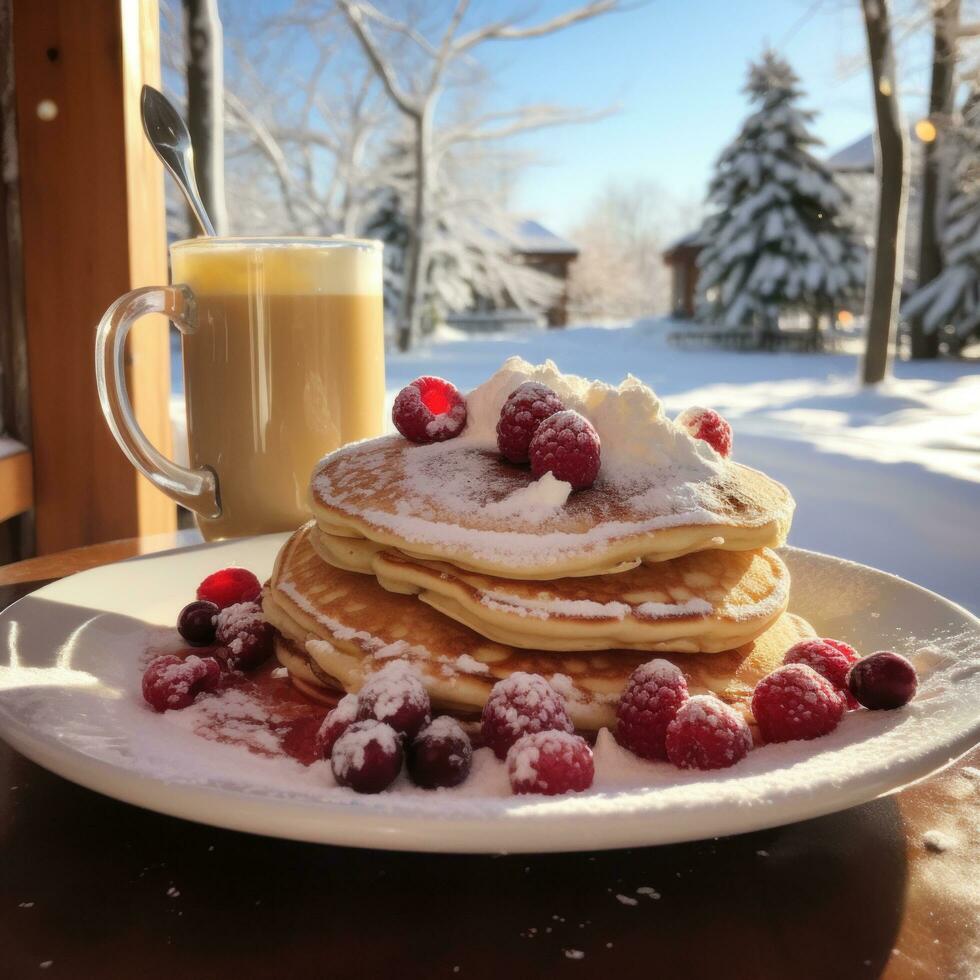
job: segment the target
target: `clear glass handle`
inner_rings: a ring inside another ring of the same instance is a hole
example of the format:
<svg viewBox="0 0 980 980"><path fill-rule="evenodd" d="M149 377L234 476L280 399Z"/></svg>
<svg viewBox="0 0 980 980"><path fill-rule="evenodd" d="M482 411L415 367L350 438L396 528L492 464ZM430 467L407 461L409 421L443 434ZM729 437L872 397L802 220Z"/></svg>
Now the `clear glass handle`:
<svg viewBox="0 0 980 980"><path fill-rule="evenodd" d="M137 423L127 391L124 355L126 338L132 325L142 316L153 313L164 313L185 335L195 331L195 298L186 284L166 287L146 287L128 292L109 307L97 328L95 358L97 386L101 405L108 424L120 447L135 467L161 491L204 518L213 519L220 517L221 509L217 475L210 466L193 469L182 467L166 457L152 445Z"/></svg>

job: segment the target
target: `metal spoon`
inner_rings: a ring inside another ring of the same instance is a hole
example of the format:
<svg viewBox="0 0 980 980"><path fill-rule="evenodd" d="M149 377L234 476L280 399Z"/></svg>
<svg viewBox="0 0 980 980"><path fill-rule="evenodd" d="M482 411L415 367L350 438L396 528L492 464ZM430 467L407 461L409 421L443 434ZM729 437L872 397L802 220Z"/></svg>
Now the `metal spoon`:
<svg viewBox="0 0 980 980"><path fill-rule="evenodd" d="M143 85L141 95L141 114L143 127L146 137L163 163L175 178L206 236L213 237L217 234L202 201L196 180L193 162L193 148L188 130L182 118L168 99L159 91L147 85Z"/></svg>

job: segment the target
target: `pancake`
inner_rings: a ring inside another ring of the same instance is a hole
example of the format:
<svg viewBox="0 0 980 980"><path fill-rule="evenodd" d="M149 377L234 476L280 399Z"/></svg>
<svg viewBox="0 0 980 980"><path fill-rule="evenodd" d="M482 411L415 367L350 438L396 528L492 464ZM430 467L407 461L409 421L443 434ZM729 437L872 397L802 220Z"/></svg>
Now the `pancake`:
<svg viewBox="0 0 980 980"><path fill-rule="evenodd" d="M620 650L567 653L522 649L491 641L410 596L385 591L372 577L325 565L311 544L312 525L305 525L284 544L263 597L264 614L281 633L276 652L292 675L308 685L312 678L327 692L357 692L369 675L394 658L407 660L417 669L437 709L466 717L478 716L494 683L516 671L543 674L565 696L573 723L582 731L593 730L613 724L615 704L632 669L651 658L649 654ZM668 653L662 656L677 664L687 676L691 693L712 693L748 714L754 684L781 663L786 648L814 632L801 618L783 612L757 639L732 650L709 654Z"/></svg>
<svg viewBox="0 0 980 980"><path fill-rule="evenodd" d="M315 528L310 542L324 560L345 570L375 575L380 585L391 591L413 595L489 639L517 647L568 652L616 648L637 650L712 653L734 648L755 638L786 609L790 575L780 558L768 548L752 552L704 551L607 575L558 579L548 582L506 579L467 572L447 563L419 560L367 540L332 537Z"/></svg>
<svg viewBox="0 0 980 980"><path fill-rule="evenodd" d="M322 531L333 536L370 540L416 558L449 562L464 570L513 579L543 580L627 570L642 561L656 562L707 549L741 551L780 546L788 533L794 504L788 490L762 473L729 461L710 479L687 482L663 468L637 472L628 480L602 469L593 487L571 493L564 505L546 509L521 505L537 488L528 468L507 463L494 451L462 438L429 445L415 445L399 436L388 436L347 446L325 457L314 470L310 487L312 513Z"/></svg>

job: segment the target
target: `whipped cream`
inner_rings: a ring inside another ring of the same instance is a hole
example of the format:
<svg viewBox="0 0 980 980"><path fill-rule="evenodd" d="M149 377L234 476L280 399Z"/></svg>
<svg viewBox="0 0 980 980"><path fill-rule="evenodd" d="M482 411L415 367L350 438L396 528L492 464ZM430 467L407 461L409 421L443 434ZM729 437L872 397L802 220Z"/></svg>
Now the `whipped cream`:
<svg viewBox="0 0 980 980"><path fill-rule="evenodd" d="M503 517L518 515L545 518L565 504L572 490L571 484L557 479L552 473L548 472L537 480L501 499L485 505L482 509L482 513L490 517Z"/></svg>
<svg viewBox="0 0 980 980"><path fill-rule="evenodd" d="M556 392L567 408L579 412L593 424L600 436L602 469L608 475L627 479L630 474L656 467L671 467L682 471L685 479L697 480L715 477L724 467L724 459L706 442L696 439L665 415L660 401L650 387L631 375L617 386L561 373L552 360L535 366L518 356L509 357L497 372L467 395L467 426L462 435L467 441L492 446L496 444L496 426L504 401L522 382L533 381L546 385Z"/></svg>

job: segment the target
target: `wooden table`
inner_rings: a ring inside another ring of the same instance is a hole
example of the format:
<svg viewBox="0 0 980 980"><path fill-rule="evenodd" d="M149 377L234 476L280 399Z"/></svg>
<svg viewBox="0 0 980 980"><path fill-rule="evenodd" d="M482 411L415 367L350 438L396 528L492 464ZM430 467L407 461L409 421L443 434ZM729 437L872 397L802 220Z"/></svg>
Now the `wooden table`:
<svg viewBox="0 0 980 980"><path fill-rule="evenodd" d="M0 742L0 976L206 978L210 977L479 978L518 980L542 976L680 978L933 978L973 980L980 972L980 916L977 857L980 748L939 775L900 794L828 817L737 837L664 847L587 854L483 857L398 854L309 845L214 829L145 811L95 794L48 773ZM48 578L147 549L147 542L133 541L4 570L0 596L2 606L44 583L22 580L23 568L41 569ZM933 830L954 843L943 852L928 848Z"/></svg>

